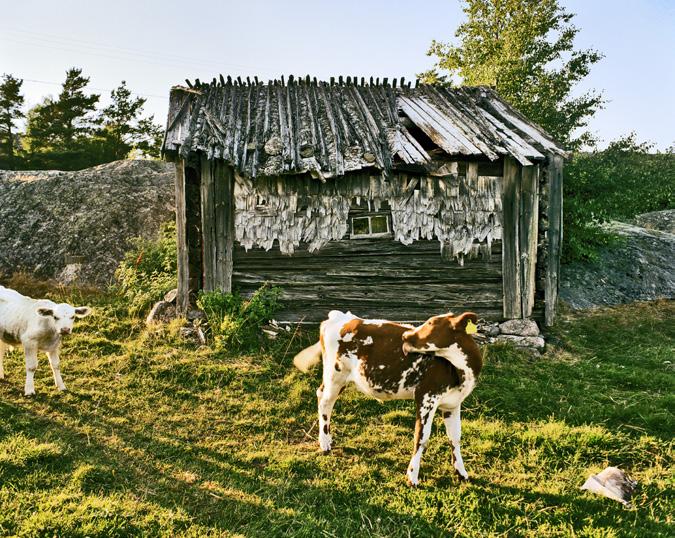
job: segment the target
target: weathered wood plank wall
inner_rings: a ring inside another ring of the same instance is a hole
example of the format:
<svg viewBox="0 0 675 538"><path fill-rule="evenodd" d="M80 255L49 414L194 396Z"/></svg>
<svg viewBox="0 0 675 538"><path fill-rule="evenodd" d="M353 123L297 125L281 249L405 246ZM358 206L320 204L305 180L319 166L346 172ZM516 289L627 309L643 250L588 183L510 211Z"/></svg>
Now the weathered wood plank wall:
<svg viewBox="0 0 675 538"><path fill-rule="evenodd" d="M421 240L406 246L389 238L368 239L332 241L323 246L318 252L310 253L305 243L291 256L283 255L276 246L268 252L256 247L247 252L240 246L235 247L233 286L244 293L250 293L266 281L282 287L284 308L277 316L279 320L314 322L323 320L331 309L350 310L358 316L393 319L403 321L422 321L433 315L449 311L473 310L487 319L502 319L501 242L495 241L489 259L480 258L466 261L463 266L441 259L437 241Z"/></svg>
<svg viewBox="0 0 675 538"><path fill-rule="evenodd" d="M548 221L548 253L545 288L545 323L550 326L554 323L558 300L560 265L562 237L563 185L563 158L552 154L549 158L548 173L548 205L547 209Z"/></svg>
<svg viewBox="0 0 675 538"><path fill-rule="evenodd" d="M234 176L231 168L220 161L214 161L201 157L201 183L200 187L203 254L203 290L208 291L219 290L227 292L231 292L234 234L234 201L233 197L234 185Z"/></svg>
<svg viewBox="0 0 675 538"><path fill-rule="evenodd" d="M537 258L539 207L539 166L524 166L521 171L521 193L520 200L519 233L521 267L521 297L522 317L526 318L532 315L535 299L535 281Z"/></svg>
<svg viewBox="0 0 675 538"><path fill-rule="evenodd" d="M520 197L521 185L521 173L519 164L512 158L504 159L502 232L503 244L503 314L505 318L520 318L522 313L521 302L521 282L519 228Z"/></svg>
<svg viewBox="0 0 675 538"><path fill-rule="evenodd" d="M189 254L187 238L187 217L186 213L185 174L185 164L183 160L179 160L175 164L176 175L175 184L176 218L177 248L177 309L180 314L185 314L189 307L189 292L190 288L189 277Z"/></svg>

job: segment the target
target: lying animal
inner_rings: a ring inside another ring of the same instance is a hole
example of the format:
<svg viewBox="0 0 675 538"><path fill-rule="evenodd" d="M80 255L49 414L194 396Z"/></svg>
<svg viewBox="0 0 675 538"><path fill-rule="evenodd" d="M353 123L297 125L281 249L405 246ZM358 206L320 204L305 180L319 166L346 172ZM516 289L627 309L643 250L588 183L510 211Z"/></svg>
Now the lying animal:
<svg viewBox="0 0 675 538"><path fill-rule="evenodd" d="M400 399L414 399L416 403L416 419L413 454L406 474L410 485L417 485L421 458L430 436L433 419L437 408L442 411L447 432L453 447L454 467L461 480L468 479L460 451L460 407L462 402L472 391L482 366L481 352L471 336L476 331L477 315L470 313L454 316L450 314L433 317L417 328L387 321L362 319L348 313L333 311L321 325L319 342L299 353L294 359L295 366L304 372L319 362L323 355L323 383L317 391L320 429L319 442L321 449L327 453L331 450L330 418L335 401L346 385L351 382L363 393L379 400Z"/></svg>
<svg viewBox="0 0 675 538"><path fill-rule="evenodd" d="M25 386L25 396L35 395L34 374L38 364L38 351L46 352L53 373L55 384L60 391L66 389L61 377L59 352L62 336L72 333L74 319L86 317L92 310L88 307L73 307L67 304L57 304L48 300L37 300L26 297L13 290L0 286L0 379L4 379L4 366L3 361L6 350L11 346L23 345L25 356L26 377Z"/></svg>

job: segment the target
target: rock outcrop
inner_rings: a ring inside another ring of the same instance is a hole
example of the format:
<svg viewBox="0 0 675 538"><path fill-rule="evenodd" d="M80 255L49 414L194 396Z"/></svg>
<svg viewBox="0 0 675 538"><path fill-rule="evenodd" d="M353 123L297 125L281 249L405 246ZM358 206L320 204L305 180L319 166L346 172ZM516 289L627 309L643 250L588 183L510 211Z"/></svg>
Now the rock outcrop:
<svg viewBox="0 0 675 538"><path fill-rule="evenodd" d="M560 297L574 309L578 309L640 301L675 298L675 224L675 210L671 210L638 215L635 220L636 224L623 223L614 221L608 224L607 228L619 236L620 240L617 245L602 250L597 261L593 263L574 263L562 267Z"/></svg>
<svg viewBox="0 0 675 538"><path fill-rule="evenodd" d="M64 283L78 282L103 285L110 281L119 262L130 246L130 240L135 237L152 238L158 233L161 223L174 219L174 165L159 161L126 161L110 163L79 171L0 171L0 276L23 270L41 277L60 279Z"/></svg>

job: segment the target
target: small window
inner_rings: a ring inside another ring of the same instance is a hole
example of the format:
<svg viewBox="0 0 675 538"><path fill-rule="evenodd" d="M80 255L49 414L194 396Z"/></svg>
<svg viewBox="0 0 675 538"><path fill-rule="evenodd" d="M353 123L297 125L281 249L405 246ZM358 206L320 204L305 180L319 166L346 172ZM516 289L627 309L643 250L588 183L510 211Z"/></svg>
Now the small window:
<svg viewBox="0 0 675 538"><path fill-rule="evenodd" d="M369 217L360 217L352 219L352 235L369 235L370 233L369 223L370 219Z"/></svg>
<svg viewBox="0 0 675 538"><path fill-rule="evenodd" d="M390 223L390 217L386 214L374 215L354 217L351 219L352 223L352 230L351 237L354 238L380 237L390 234L391 230Z"/></svg>
<svg viewBox="0 0 675 538"><path fill-rule="evenodd" d="M380 216L374 216L370 217L370 223L371 229L370 231L372 234L387 233L389 232L388 219L386 215L382 215Z"/></svg>

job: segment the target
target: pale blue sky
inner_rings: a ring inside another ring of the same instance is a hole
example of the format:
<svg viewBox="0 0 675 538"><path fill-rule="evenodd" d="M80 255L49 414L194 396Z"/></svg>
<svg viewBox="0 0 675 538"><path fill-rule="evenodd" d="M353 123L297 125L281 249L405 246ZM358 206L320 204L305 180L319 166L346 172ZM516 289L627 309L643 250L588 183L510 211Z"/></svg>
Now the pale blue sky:
<svg viewBox="0 0 675 538"><path fill-rule="evenodd" d="M145 108L164 124L169 87L187 78L209 80L219 73L270 78L291 74L327 78L333 75L406 77L413 80L415 74L429 67L433 61L424 54L432 39L450 40L462 18L459 0L340 0L233 1L121 0L24 0L20 2L0 0L0 73L10 73L25 79L24 90L30 106L47 94L56 94L67 67L80 66L91 79L91 86L106 94L124 78L132 90L149 98ZM581 29L577 42L579 47L594 47L606 55L582 86L604 90L608 105L592 120L591 129L605 142L635 130L640 139L654 141L661 150L675 143L675 0L560 0L576 17L575 22Z"/></svg>

